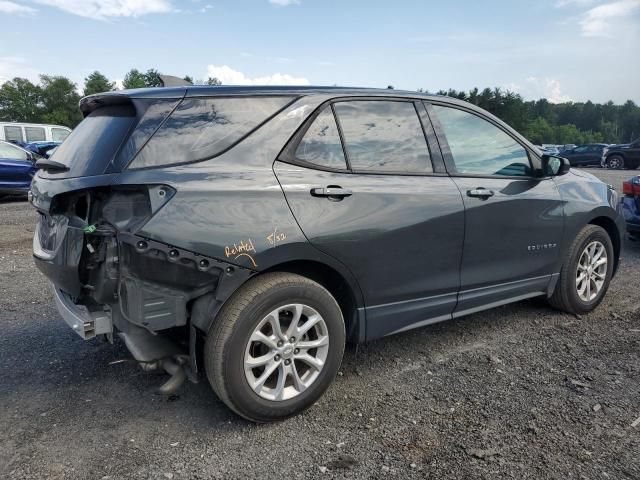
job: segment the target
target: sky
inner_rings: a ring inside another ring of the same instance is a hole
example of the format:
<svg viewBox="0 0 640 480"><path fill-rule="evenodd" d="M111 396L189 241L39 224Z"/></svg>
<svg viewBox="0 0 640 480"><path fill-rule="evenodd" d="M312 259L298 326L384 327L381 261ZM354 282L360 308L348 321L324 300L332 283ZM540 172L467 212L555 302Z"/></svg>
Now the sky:
<svg viewBox="0 0 640 480"><path fill-rule="evenodd" d="M335 0L0 0L0 83L17 76L37 81L39 73L68 76L81 88L85 77L96 69L119 83L130 68L155 69L167 74L203 79L215 75L225 84L299 84L380 87L391 85L399 89L436 91L442 89L468 90L474 87L499 87L520 93L526 99L548 98L552 102L574 101L621 102L631 99L640 105L640 0L499 0L493 1Z"/></svg>

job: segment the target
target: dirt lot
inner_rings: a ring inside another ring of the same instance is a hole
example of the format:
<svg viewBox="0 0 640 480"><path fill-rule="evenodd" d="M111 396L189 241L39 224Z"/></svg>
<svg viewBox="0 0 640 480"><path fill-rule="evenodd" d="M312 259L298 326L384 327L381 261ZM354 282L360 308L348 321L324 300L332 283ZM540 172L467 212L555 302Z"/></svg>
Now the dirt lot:
<svg viewBox="0 0 640 480"><path fill-rule="evenodd" d="M205 382L186 385L176 397L167 399L153 393L162 378L145 375L130 363L108 364L129 356L121 343L83 342L56 314L47 283L31 262L31 239L35 214L25 202L0 203L0 478L151 478L378 478L513 478L640 479L640 425L631 426L640 416L640 244L625 241L621 266L602 305L594 313L579 318L555 312L539 301L528 301L383 339L366 346L348 348L340 376L320 402L303 415L280 424L257 426L235 417L215 396ZM617 188L630 173L592 171Z"/></svg>

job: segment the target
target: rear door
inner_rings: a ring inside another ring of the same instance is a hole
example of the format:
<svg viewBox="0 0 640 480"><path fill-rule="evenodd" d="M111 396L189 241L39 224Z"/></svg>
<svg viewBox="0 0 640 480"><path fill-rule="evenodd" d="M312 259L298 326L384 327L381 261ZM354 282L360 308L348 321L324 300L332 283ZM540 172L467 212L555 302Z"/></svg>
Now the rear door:
<svg viewBox="0 0 640 480"><path fill-rule="evenodd" d="M461 272L461 288L454 316L463 315L489 306L545 293L558 263L563 231L564 207L554 180L548 177L542 178L535 176L528 149L505 128L475 112L457 106L433 104L428 107L442 148L447 167L464 200L466 214L464 248Z"/></svg>
<svg viewBox="0 0 640 480"><path fill-rule="evenodd" d="M395 99L356 99L339 101L321 107L300 130L284 151L274 168L293 213L307 238L314 246L345 264L355 275L362 289L366 304L367 338L371 339L397 331L451 317L457 296L464 224L463 204L459 191L446 173L424 106L419 103Z"/></svg>

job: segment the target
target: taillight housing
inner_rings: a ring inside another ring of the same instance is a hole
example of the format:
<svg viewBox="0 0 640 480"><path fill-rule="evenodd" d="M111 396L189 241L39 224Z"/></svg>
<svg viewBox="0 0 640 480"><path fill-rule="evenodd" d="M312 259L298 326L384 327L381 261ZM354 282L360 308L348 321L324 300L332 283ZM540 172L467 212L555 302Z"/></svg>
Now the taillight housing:
<svg viewBox="0 0 640 480"><path fill-rule="evenodd" d="M640 196L640 176L636 176L627 181L623 182L623 194L631 196Z"/></svg>

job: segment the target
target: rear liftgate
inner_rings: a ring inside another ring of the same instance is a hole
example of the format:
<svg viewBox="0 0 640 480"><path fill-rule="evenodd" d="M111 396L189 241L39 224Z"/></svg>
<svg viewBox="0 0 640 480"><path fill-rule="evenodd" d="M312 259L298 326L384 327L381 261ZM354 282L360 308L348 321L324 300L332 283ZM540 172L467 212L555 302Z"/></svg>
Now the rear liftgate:
<svg viewBox="0 0 640 480"><path fill-rule="evenodd" d="M104 334L112 342L115 328L137 362L147 371L163 369L172 376L159 390L166 395L172 393L187 379L197 382L196 327L206 332L210 318L230 293L254 272L249 270L134 234L176 193L169 187L160 185L138 186L107 187L68 193L55 197L48 213L41 213L34 240L34 254L37 266L54 282L54 296L59 311L67 323L85 340Z"/></svg>

